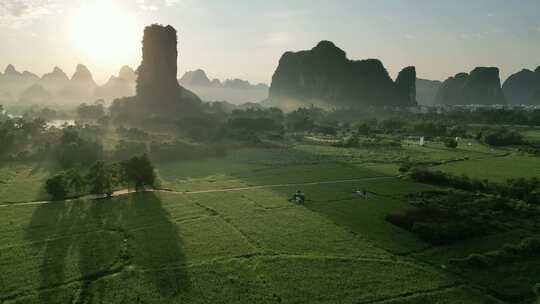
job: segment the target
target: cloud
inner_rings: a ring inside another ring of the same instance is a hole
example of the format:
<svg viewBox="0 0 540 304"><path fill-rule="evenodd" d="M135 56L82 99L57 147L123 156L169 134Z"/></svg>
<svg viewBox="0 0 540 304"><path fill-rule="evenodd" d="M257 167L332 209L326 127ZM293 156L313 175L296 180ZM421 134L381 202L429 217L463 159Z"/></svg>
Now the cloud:
<svg viewBox="0 0 540 304"><path fill-rule="evenodd" d="M137 0L137 5L138 3L139 8L143 10L156 11L164 7L169 7L177 4L180 3L180 0Z"/></svg>
<svg viewBox="0 0 540 304"><path fill-rule="evenodd" d="M278 46L285 45L289 44L295 40L295 36L292 33L288 32L273 32L275 33L270 33L266 35L261 44L265 46Z"/></svg>
<svg viewBox="0 0 540 304"><path fill-rule="evenodd" d="M5 26L11 28L19 28L30 24L37 19L53 12L57 5L57 0L0 0L0 26Z"/></svg>
<svg viewBox="0 0 540 304"><path fill-rule="evenodd" d="M489 17L495 17L496 15L496 13L491 12L486 15Z"/></svg>

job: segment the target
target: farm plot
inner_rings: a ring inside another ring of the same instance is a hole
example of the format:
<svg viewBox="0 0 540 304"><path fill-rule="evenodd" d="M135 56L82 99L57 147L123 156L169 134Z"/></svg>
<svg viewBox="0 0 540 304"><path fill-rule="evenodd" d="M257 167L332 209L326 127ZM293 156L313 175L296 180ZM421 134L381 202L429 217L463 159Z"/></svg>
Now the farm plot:
<svg viewBox="0 0 540 304"><path fill-rule="evenodd" d="M283 196L266 189L259 198L256 191L186 195L142 193L110 200L90 201L4 208L1 213L15 225L1 228L2 238L8 241L0 250L0 266L2 270L0 300L18 303L66 303L76 299L82 303L121 302L161 303L166 302L210 303L334 303L338 298L343 303L359 303L448 288L459 283L434 268L414 264L377 247L361 233L353 233L318 213L301 206L291 205L282 201Z"/></svg>
<svg viewBox="0 0 540 304"><path fill-rule="evenodd" d="M478 286L482 286L498 298L512 302L524 303L531 302L534 296L532 292L533 286L539 281L540 263L540 258L536 255L521 256L516 254L511 254L498 259L497 253L511 245L515 244L528 237L536 237L537 233L522 230L518 228L511 231L464 241L458 243L424 251L414 255L417 259L425 261L433 265L443 265L447 270L464 278ZM478 257L480 263L475 263L471 256Z"/></svg>
<svg viewBox="0 0 540 304"><path fill-rule="evenodd" d="M56 171L51 164L46 163L24 162L2 162L0 165L0 203L13 202L22 202L42 199L46 199L47 195L44 190L43 186L46 179Z"/></svg>
<svg viewBox="0 0 540 304"><path fill-rule="evenodd" d="M536 177L540 176L540 158L536 157L516 155L511 155L506 157L496 157L477 160L472 160L447 164L435 167L436 169L458 175L466 175L470 177L482 179L487 179L491 181L503 182L510 178L531 177Z"/></svg>
<svg viewBox="0 0 540 304"><path fill-rule="evenodd" d="M467 284L442 270L436 257L421 255L400 256L425 250L427 245L409 233L385 222L385 216L407 207L402 195L433 188L391 177L397 163L371 162L364 161L378 151L350 151L352 156L341 157L342 149L315 151L306 145L291 149L259 149L238 151L220 159L158 164L161 187L182 191L207 190L264 185L282 185L241 191L188 194L160 193L139 193L107 200L64 202L35 206L13 206L0 208L0 216L7 224L0 227L0 303L117 303L337 303L364 303L394 301L389 303L417 303L454 297L458 302L466 298L471 303L495 303L480 293L463 286ZM287 200L299 188L309 196L306 205L291 204ZM298 183L344 180L359 180L332 184L294 185ZM354 196L352 191L365 188L370 194L367 199ZM393 152L379 157L394 157Z"/></svg>
<svg viewBox="0 0 540 304"><path fill-rule="evenodd" d="M444 275L417 265L401 262L345 259L300 257L271 257L269 258L262 258L257 268L269 282L269 288L273 293L278 294L287 303L355 303L372 302L420 291L431 291L451 286L455 283Z"/></svg>

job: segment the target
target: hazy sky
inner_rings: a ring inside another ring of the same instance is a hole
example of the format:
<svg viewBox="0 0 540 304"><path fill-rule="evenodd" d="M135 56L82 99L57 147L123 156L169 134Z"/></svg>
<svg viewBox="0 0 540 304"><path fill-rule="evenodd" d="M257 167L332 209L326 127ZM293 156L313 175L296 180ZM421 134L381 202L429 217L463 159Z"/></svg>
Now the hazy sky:
<svg viewBox="0 0 540 304"><path fill-rule="evenodd" d="M210 77L227 78L237 77L256 82L269 82L283 51L309 49L321 40L332 40L353 59L380 58L393 76L404 66L416 65L419 77L441 79L462 71L469 71L476 66L499 66L503 78L524 68L533 69L540 64L540 0L333 0L116 0L0 0L0 67L12 63L20 70L30 70L41 75L57 65L69 74L73 73L76 63L83 63L91 69L98 82L103 82L123 65L138 66L140 58L140 42L144 25L152 23L172 24L179 32L179 72L199 68L206 70Z"/></svg>

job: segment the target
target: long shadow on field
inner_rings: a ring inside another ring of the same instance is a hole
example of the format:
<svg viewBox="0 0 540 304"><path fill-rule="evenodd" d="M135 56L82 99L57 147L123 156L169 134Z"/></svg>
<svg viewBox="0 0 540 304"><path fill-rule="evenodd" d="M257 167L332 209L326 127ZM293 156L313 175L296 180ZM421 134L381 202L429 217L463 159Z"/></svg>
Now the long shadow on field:
<svg viewBox="0 0 540 304"><path fill-rule="evenodd" d="M41 290L61 288L70 285L67 289L78 288L78 302L110 302L111 295L118 302L118 295L124 295L123 290L132 297L145 293L145 289L154 287L162 298L170 298L191 288L185 267L185 260L178 228L163 205L160 197L152 193L136 193L128 197L106 200L50 204L38 206L32 215L31 223L26 230L26 239L32 242L35 252L39 252L40 263L37 287ZM66 300L61 290L57 292L39 292L39 303L61 303ZM137 289L132 286L145 287ZM121 277L115 276L122 272Z"/></svg>

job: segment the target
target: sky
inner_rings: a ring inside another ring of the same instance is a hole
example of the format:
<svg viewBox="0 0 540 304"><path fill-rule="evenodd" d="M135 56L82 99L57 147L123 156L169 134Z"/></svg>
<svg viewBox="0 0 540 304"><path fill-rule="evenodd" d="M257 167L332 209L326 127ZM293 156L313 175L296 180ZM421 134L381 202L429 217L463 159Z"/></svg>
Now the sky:
<svg viewBox="0 0 540 304"><path fill-rule="evenodd" d="M269 82L283 52L310 49L321 40L330 40L345 51L350 59L379 58L393 77L405 66L416 65L418 77L441 80L460 72L468 72L477 66L496 66L500 68L502 79L524 68L533 69L540 65L540 0L327 0L61 0L0 0L0 69L11 63L19 70L28 70L41 75L59 66L70 76L79 62L89 67L98 83L103 83L125 64L136 68L140 64L143 26L155 23L170 24L178 30L179 46L179 76L186 71L200 68L205 70L211 78L242 78L254 83Z"/></svg>

